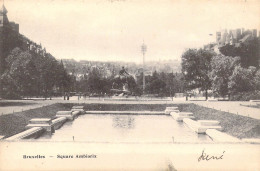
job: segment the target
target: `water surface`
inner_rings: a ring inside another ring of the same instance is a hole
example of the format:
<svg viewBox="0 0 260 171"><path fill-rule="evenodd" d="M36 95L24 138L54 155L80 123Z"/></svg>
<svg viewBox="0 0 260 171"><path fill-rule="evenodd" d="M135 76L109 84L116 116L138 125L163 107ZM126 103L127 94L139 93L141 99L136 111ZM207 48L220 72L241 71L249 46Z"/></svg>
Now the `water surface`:
<svg viewBox="0 0 260 171"><path fill-rule="evenodd" d="M206 135L199 135L194 132L183 123L177 122L170 116L162 115L108 115L89 114L85 115L81 115L72 122L66 122L60 129L56 130L54 134L50 135L45 135L41 136L38 140L62 141L75 141L94 142L98 142L129 143L161 143L184 142L211 142L211 139Z"/></svg>

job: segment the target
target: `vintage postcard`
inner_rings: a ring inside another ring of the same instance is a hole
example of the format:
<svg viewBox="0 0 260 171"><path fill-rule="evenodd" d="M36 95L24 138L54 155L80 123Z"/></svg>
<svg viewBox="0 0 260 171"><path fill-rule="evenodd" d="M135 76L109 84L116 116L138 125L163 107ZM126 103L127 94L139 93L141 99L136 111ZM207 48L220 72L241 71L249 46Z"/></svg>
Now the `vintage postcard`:
<svg viewBox="0 0 260 171"><path fill-rule="evenodd" d="M260 1L254 0L101 0L0 0L0 171L15 170L55 170L67 171L82 170L130 170L158 170L177 171L188 170L227 170L256 171L260 170L260 14Z"/></svg>

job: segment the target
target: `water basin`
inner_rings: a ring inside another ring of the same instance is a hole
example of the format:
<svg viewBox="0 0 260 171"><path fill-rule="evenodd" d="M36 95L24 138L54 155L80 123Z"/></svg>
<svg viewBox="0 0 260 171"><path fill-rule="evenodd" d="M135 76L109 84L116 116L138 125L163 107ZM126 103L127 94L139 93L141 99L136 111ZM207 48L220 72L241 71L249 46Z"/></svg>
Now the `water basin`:
<svg viewBox="0 0 260 171"><path fill-rule="evenodd" d="M101 114L87 114L78 116L75 120L70 122L66 122L61 128L51 135L46 134L37 139L39 141L82 141L86 142L103 143L171 143L175 142L196 143L213 142L207 135L199 135L194 132L183 123L176 122L171 116L163 115L119 115L109 114L105 115Z"/></svg>

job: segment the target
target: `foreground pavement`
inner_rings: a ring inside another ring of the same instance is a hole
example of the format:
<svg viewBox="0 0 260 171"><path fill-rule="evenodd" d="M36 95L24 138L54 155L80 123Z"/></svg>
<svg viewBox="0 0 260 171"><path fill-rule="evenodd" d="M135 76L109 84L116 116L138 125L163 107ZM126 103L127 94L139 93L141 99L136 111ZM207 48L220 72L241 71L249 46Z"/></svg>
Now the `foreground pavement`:
<svg viewBox="0 0 260 171"><path fill-rule="evenodd" d="M146 144L136 144L126 143L122 144L110 143L101 143L59 142L0 142L0 149L1 153L0 158L1 163L0 170L71 170L143 170L196 170L200 171L207 170L237 170L245 171L260 170L260 165L259 161L260 155L260 145L248 144ZM77 155L81 156L83 158L77 158ZM39 156L34 158L27 156ZM215 159L211 159L214 155Z"/></svg>

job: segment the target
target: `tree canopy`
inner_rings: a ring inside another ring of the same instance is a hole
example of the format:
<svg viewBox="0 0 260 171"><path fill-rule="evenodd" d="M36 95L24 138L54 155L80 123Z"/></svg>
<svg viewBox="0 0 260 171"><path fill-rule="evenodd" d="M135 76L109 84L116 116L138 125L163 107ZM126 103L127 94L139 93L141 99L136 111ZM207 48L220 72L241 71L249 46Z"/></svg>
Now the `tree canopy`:
<svg viewBox="0 0 260 171"><path fill-rule="evenodd" d="M212 57L216 54L211 51L210 51L202 49L196 50L198 49L188 49L183 53L182 58L182 71L187 89L193 89L198 88L201 90L206 92L206 100L207 98L207 92L211 87L211 80L209 76L209 72L211 71L211 65L210 65Z"/></svg>

